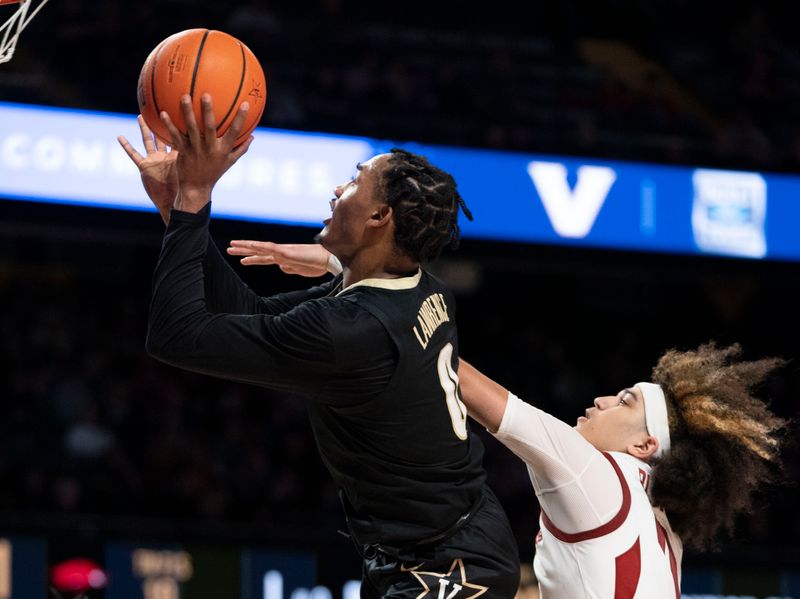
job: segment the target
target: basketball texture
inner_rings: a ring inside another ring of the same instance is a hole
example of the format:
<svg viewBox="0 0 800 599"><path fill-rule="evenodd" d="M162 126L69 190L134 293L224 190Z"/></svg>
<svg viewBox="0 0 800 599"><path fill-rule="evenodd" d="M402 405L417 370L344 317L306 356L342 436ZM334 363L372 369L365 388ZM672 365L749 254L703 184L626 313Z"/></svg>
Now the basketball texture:
<svg viewBox="0 0 800 599"><path fill-rule="evenodd" d="M166 111L179 131L186 134L186 126L180 106L181 96L191 94L195 117L202 131L201 95L206 92L211 93L216 120L218 137L226 132L242 102L248 101L250 108L241 133L235 142L236 146L246 140L259 122L264 110L267 92L264 73L260 64L248 47L237 39L223 32L205 29L190 29L172 35L161 42L150 54L143 65L138 82L137 95L140 112L149 128L165 143L171 143L170 133L159 118L159 112Z"/></svg>

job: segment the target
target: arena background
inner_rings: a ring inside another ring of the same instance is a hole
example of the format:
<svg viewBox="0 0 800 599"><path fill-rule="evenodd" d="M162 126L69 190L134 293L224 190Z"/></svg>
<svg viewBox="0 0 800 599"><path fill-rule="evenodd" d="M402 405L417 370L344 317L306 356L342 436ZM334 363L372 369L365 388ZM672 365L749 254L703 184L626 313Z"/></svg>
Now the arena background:
<svg viewBox="0 0 800 599"><path fill-rule="evenodd" d="M270 97L261 126L466 147L788 174L800 169L800 55L790 2L606 1L480 5L410 2L386 4L350 1L205 3L195 0L151 2L52 0L24 33L13 61L0 66L0 101L134 114L136 80L143 60L159 40L190 26L222 29L246 41L265 67ZM150 359L143 350L151 274L163 229L156 214L29 202L0 197L0 398L0 597L42 597L51 567L78 556L94 560L109 576L108 589L89 591L91 597L245 597L306 596L347 595L360 573L356 552L337 531L344 526L333 487L319 460L300 399L181 372ZM457 290L461 354L522 397L570 422L596 397L643 379L664 348L691 348L707 340L742 343L748 357L779 355L792 361L762 390L782 416L796 418L800 383L797 311L800 304L800 269L797 261L663 254L468 239L434 268ZM709 553L685 556L683 591L688 594L800 598L798 454L793 443L786 452L787 482L765 493L759 510L741 520L735 537ZM523 465L480 429L485 442L487 471L516 531L522 560L531 560L539 510ZM221 246L234 237L307 242L315 229L220 219L212 230ZM268 269L241 269L242 276L262 293L301 287L308 282Z"/></svg>

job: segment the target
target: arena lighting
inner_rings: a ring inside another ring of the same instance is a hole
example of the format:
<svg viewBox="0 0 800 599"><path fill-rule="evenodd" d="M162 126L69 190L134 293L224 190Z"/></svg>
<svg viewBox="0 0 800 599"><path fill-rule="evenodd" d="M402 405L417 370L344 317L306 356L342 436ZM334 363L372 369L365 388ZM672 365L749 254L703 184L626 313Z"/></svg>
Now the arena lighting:
<svg viewBox="0 0 800 599"><path fill-rule="evenodd" d="M661 165L386 142L365 138L258 129L250 151L221 180L214 192L214 214L219 217L320 228L334 186L354 175L356 163L397 144L424 155L453 174L476 221L460 223L465 238L654 252L800 261L800 239L794 232L800 216L800 176L668 166ZM137 210L153 210L142 189L137 170L116 142L116 135L123 134L136 144L140 137L134 116L0 103L0 198Z"/></svg>
<svg viewBox="0 0 800 599"><path fill-rule="evenodd" d="M72 594L105 588L108 581L107 575L97 563L87 558L73 558L59 563L51 568L51 584L59 592Z"/></svg>

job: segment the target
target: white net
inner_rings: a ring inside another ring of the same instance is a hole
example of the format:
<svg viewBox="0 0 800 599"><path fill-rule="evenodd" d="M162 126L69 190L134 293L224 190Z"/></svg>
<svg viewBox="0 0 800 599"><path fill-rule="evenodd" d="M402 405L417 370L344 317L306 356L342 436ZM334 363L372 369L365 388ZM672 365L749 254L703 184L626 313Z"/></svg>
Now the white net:
<svg viewBox="0 0 800 599"><path fill-rule="evenodd" d="M0 64L9 61L13 56L17 42L21 33L29 23L38 13L48 0L26 0L22 0L18 6L10 5L4 5L0 7L0 11L10 10L14 11L11 15L0 27Z"/></svg>

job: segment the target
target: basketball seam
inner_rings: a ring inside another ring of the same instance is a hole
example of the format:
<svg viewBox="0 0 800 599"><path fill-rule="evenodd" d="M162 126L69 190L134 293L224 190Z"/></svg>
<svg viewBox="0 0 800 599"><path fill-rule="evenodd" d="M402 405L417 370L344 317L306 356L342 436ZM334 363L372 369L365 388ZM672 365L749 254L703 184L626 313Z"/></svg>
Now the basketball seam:
<svg viewBox="0 0 800 599"><path fill-rule="evenodd" d="M243 46L240 42L240 47L243 61L242 66L242 72L238 88L232 103L227 112L217 127L217 132L223 126L225 122L231 114L236 105L238 99L242 90L247 66L247 60Z"/></svg>
<svg viewBox="0 0 800 599"><path fill-rule="evenodd" d="M151 94L153 102L157 117L160 115L160 109L159 109L155 91L156 87L155 82L155 77L156 69L160 55L163 50L163 47L157 51L155 57L154 55L153 63L151 67ZM164 46L163 41L161 46Z"/></svg>
<svg viewBox="0 0 800 599"><path fill-rule="evenodd" d="M190 88L189 95L193 97L198 69L205 42L211 30L206 30L201 41L197 54L196 61L194 67Z"/></svg>

